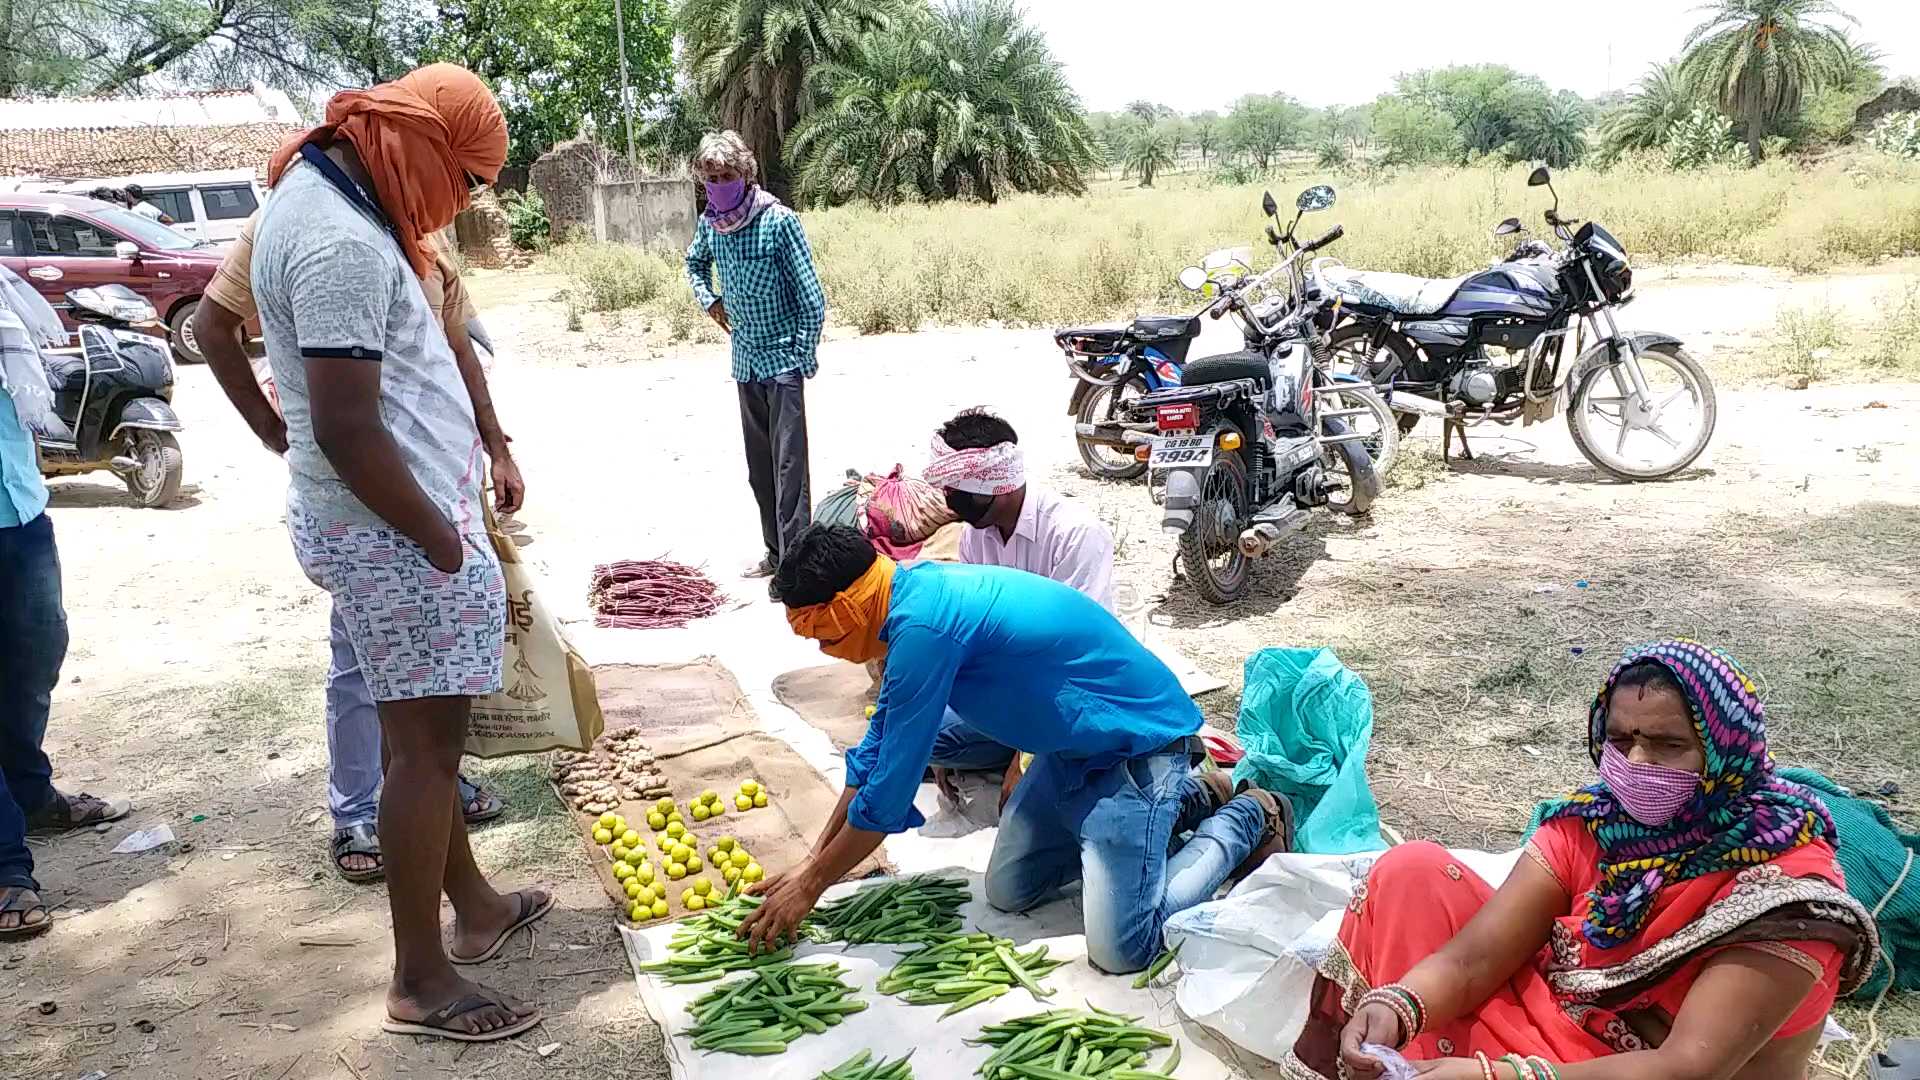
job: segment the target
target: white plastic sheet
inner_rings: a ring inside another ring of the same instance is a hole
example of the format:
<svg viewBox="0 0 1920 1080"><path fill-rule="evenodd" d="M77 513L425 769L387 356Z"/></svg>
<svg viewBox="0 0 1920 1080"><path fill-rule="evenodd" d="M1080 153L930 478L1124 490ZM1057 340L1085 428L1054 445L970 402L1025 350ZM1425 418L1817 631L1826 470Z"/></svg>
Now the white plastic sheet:
<svg viewBox="0 0 1920 1080"><path fill-rule="evenodd" d="M1022 990L1013 992L940 1022L944 1007L910 1005L874 991L874 982L892 966L902 949L890 946L801 946L795 962L838 962L868 1008L821 1035L802 1036L777 1058L747 1058L694 1051L684 1033L692 1022L686 1007L719 983L667 984L643 973L637 976L640 994L648 1013L663 1029L670 1072L674 1080L737 1080L745 1068L749 1074L807 1079L866 1049L890 1058L912 1047L915 1075L966 1080L993 1049L966 1043L981 1027L1050 1008L1097 1006L1143 1017L1141 1022L1167 1032L1182 1042L1181 1080L1218 1080L1237 1075L1215 1053L1232 1053L1196 1025L1184 1023L1166 990L1132 990L1132 977L1106 976L1087 963L1077 896L1069 896L1022 915L1001 914L978 899L980 875L954 873L969 880L977 897L961 910L968 929L993 933L1026 944L1045 943L1053 956L1072 959L1043 982L1056 993L1038 1003ZM621 930L634 968L664 955L673 925ZM833 899L859 886L847 883L829 890L824 898ZM1161 1050L1151 1064L1165 1059Z"/></svg>

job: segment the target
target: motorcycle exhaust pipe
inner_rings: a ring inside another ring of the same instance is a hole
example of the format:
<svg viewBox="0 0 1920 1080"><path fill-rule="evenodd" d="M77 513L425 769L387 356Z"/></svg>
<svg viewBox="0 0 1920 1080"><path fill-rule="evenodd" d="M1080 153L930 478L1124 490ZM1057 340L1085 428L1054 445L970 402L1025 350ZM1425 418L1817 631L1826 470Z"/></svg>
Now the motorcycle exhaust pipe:
<svg viewBox="0 0 1920 1080"><path fill-rule="evenodd" d="M1239 546L1242 554L1250 558L1260 558L1265 556L1284 535L1280 529L1269 523L1262 523L1243 531L1239 538Z"/></svg>
<svg viewBox="0 0 1920 1080"><path fill-rule="evenodd" d="M112 469L123 471L133 471L140 468L140 462L134 458L122 455L111 458L110 465Z"/></svg>
<svg viewBox="0 0 1920 1080"><path fill-rule="evenodd" d="M1181 536L1192 526L1195 512L1201 503L1199 475L1193 470L1178 469L1169 471L1166 475L1163 509L1163 531L1170 536Z"/></svg>
<svg viewBox="0 0 1920 1080"><path fill-rule="evenodd" d="M1076 435L1082 442L1130 449L1136 446L1149 444L1153 441L1151 435L1117 425L1108 425L1076 423L1075 427Z"/></svg>
<svg viewBox="0 0 1920 1080"><path fill-rule="evenodd" d="M1391 398L1389 403L1394 410L1413 413L1423 416L1446 419L1455 416L1454 412L1438 401L1419 395L1407 393L1395 393Z"/></svg>

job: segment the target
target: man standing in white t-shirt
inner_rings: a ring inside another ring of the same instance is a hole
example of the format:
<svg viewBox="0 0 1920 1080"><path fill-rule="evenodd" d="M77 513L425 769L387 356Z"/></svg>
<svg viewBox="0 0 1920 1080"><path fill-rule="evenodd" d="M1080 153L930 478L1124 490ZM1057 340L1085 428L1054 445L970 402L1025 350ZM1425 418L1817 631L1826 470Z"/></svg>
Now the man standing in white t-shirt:
<svg viewBox="0 0 1920 1080"><path fill-rule="evenodd" d="M933 457L921 478L944 491L948 507L969 526L960 541L959 554L962 563L1011 567L1035 573L1079 590L1111 612L1114 608L1113 566L1115 546L1111 531L1086 508L1049 489L1028 484L1015 430L1004 419L977 408L959 413L940 428L933 441ZM935 742L932 764L944 789L946 770L1005 770L1002 803L1018 782L1022 771L1018 757L949 709Z"/></svg>

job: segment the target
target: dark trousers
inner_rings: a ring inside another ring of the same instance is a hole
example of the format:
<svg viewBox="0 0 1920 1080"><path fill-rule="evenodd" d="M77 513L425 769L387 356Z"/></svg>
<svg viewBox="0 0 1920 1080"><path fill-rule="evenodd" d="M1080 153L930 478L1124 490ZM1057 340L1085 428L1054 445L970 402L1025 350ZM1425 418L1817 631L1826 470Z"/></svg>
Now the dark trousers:
<svg viewBox="0 0 1920 1080"><path fill-rule="evenodd" d="M794 373L772 379L737 383L749 480L759 507L764 544L768 555L775 563L811 522L810 480L803 377Z"/></svg>
<svg viewBox="0 0 1920 1080"><path fill-rule="evenodd" d="M33 876L34 862L25 838L27 816L44 808L53 796L51 764L42 749L53 687L57 684L69 639L62 599L61 576L52 523L44 513L23 526L0 528L0 885L39 888Z"/></svg>

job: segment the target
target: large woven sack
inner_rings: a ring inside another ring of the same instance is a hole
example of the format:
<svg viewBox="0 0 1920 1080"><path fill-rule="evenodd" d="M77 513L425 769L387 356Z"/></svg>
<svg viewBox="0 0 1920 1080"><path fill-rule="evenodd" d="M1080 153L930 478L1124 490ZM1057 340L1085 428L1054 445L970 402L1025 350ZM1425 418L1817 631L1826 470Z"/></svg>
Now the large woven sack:
<svg viewBox="0 0 1920 1080"><path fill-rule="evenodd" d="M918 478L905 475L903 467L897 464L889 474L869 476L875 488L867 503L867 530L870 536L884 537L896 546L918 544L941 527L956 520L940 490Z"/></svg>

